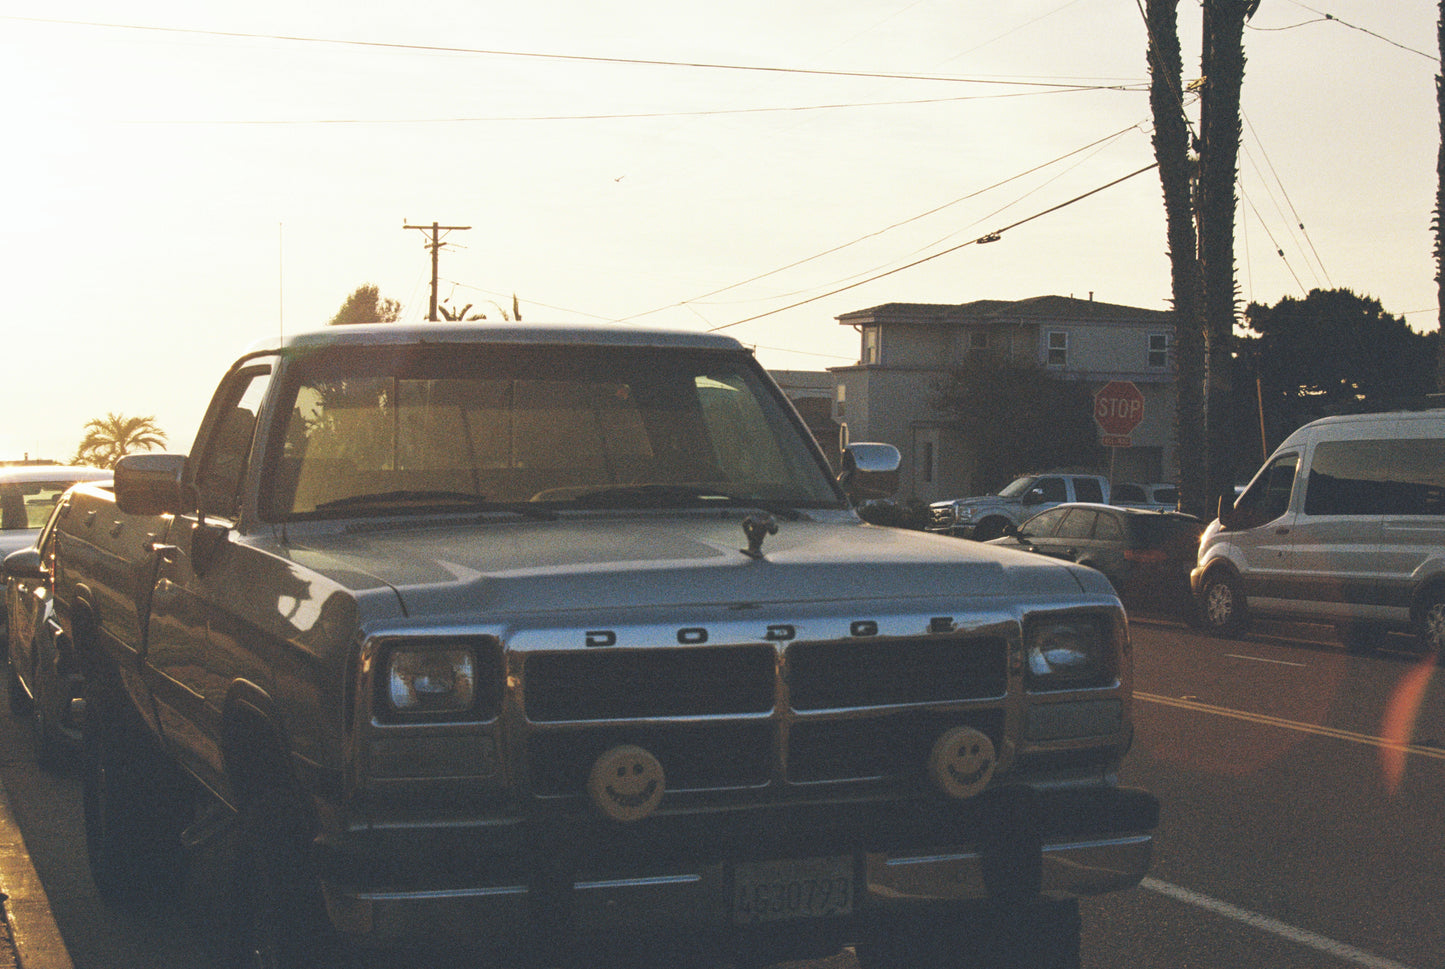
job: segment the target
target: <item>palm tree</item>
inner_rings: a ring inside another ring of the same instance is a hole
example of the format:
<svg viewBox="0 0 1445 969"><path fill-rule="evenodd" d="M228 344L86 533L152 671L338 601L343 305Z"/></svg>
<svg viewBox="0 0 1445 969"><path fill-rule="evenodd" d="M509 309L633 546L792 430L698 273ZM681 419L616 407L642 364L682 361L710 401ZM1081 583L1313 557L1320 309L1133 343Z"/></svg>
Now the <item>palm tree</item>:
<svg viewBox="0 0 1445 969"><path fill-rule="evenodd" d="M1234 253L1235 192L1241 124L1240 101L1245 62L1243 47L1244 22L1254 14L1260 0L1205 0L1203 7L1203 71L1206 83L1202 100L1200 169L1197 204L1207 382L1205 407L1207 467L1204 492L1206 515L1223 497L1233 495L1234 471L1230 444L1233 433L1233 362L1236 297Z"/></svg>
<svg viewBox="0 0 1445 969"><path fill-rule="evenodd" d="M1437 157L1437 204L1434 218L1437 295L1440 322L1445 323L1445 263L1445 224L1441 223L1445 215L1445 82L1438 73L1436 79L1437 106L1440 122L1441 144ZM1445 394L1445 340L1441 340L1437 355L1437 390ZM1443 63L1445 61L1445 0L1440 1L1437 23L1438 43Z"/></svg>
<svg viewBox="0 0 1445 969"><path fill-rule="evenodd" d="M1163 191L1175 321L1175 351L1177 396L1175 422L1180 471L1180 508L1202 517L1205 511L1205 460L1202 301L1192 189L1194 168L1189 156L1189 133L1181 87L1182 63L1177 23L1178 0L1146 0L1146 25L1149 37L1150 100L1154 122L1153 143Z"/></svg>
<svg viewBox="0 0 1445 969"><path fill-rule="evenodd" d="M156 423L154 415L131 417L111 412L104 418L92 419L86 423L84 435L72 460L73 464L109 468L113 468L120 459L128 454L140 451L152 451L165 447L168 438Z"/></svg>

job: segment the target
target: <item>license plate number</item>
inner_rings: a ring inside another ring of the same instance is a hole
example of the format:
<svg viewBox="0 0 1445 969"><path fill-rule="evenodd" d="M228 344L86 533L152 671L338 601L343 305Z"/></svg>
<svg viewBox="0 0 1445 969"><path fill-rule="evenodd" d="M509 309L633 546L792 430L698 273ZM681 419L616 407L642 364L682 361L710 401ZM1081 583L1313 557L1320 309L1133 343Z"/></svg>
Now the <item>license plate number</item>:
<svg viewBox="0 0 1445 969"><path fill-rule="evenodd" d="M839 857L738 864L734 871L733 920L735 924L745 924L846 915L852 913L854 901L854 869L852 857Z"/></svg>

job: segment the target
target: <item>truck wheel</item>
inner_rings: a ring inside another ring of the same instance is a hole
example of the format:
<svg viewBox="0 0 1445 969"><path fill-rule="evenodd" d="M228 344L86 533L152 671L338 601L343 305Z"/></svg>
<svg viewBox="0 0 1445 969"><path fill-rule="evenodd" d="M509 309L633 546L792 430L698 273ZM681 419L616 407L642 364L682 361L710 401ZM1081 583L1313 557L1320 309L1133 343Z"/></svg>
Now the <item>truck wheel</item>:
<svg viewBox="0 0 1445 969"><path fill-rule="evenodd" d="M1438 663L1445 666L1445 589L1437 588L1426 593L1416 613L1415 626L1416 637L1421 647L1426 651L1434 654Z"/></svg>
<svg viewBox="0 0 1445 969"><path fill-rule="evenodd" d="M998 518L986 518L978 523L971 536L975 541L984 542L1004 535L1009 524L1006 519Z"/></svg>
<svg viewBox="0 0 1445 969"><path fill-rule="evenodd" d="M299 796L277 789L260 789L250 796L241 814L241 836L237 854L229 944L233 965L241 969L346 969L353 964L329 921L309 853L312 829Z"/></svg>
<svg viewBox="0 0 1445 969"><path fill-rule="evenodd" d="M100 895L107 905L126 911L158 908L179 898L185 872L185 855L180 836L189 816L192 800L176 768L155 748L150 738L115 714L116 704L90 701L84 740L83 799L87 853L93 880Z"/></svg>
<svg viewBox="0 0 1445 969"><path fill-rule="evenodd" d="M1231 637L1238 635L1245 627L1245 599L1236 576L1223 568L1217 568L1205 577L1199 597L1199 620L1204 629L1216 635Z"/></svg>
<svg viewBox="0 0 1445 969"><path fill-rule="evenodd" d="M1078 901L1039 901L1017 906L981 902L949 913L894 919L878 927L868 939L854 947L860 969L1080 969L1080 921Z"/></svg>

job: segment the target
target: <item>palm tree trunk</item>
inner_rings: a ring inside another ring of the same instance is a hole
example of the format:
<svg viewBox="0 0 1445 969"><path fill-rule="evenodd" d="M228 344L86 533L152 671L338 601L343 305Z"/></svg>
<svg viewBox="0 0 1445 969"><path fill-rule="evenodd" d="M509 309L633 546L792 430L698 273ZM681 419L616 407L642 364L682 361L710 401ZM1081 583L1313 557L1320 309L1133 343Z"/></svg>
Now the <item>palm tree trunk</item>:
<svg viewBox="0 0 1445 969"><path fill-rule="evenodd" d="M1179 488L1181 510L1198 515L1205 514L1204 341L1201 307L1202 297L1192 191L1192 167L1189 157L1189 133L1183 107L1182 63L1177 24L1177 0L1146 0L1146 23L1149 35L1150 100L1154 122L1153 143L1163 192L1175 322L1176 401L1175 438L1180 475Z"/></svg>
<svg viewBox="0 0 1445 969"><path fill-rule="evenodd" d="M1206 417L1207 471L1205 486L1206 512L1212 512L1226 494L1232 498L1234 473L1232 448L1233 410L1233 359L1236 304L1234 249L1235 190L1240 132L1240 101L1245 62L1242 39L1244 23L1259 0L1205 0L1203 7L1203 65L1206 82L1201 112L1201 153L1198 206L1199 218L1199 246L1206 361Z"/></svg>
<svg viewBox="0 0 1445 969"><path fill-rule="evenodd" d="M1441 138L1441 144L1437 158L1437 201L1435 209L1434 225L1436 233L1435 246L1438 319L1445 327L1445 226L1441 223L1445 215L1445 82L1439 73L1436 78L1437 101ZM1437 353L1437 390L1445 394L1445 337L1439 341ZM1437 20L1437 40L1443 64L1445 62L1445 0L1441 0Z"/></svg>

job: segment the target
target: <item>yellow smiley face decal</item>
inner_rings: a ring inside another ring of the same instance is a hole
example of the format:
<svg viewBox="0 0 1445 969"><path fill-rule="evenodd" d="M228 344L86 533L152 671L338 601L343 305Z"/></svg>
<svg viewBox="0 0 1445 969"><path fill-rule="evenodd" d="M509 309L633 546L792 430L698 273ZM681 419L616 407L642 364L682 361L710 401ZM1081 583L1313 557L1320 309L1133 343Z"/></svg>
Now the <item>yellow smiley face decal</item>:
<svg viewBox="0 0 1445 969"><path fill-rule="evenodd" d="M952 728L939 737L935 743L929 761L930 775L938 788L950 797L965 799L975 796L987 787L996 766L995 746L987 735L972 727L961 726Z"/></svg>
<svg viewBox="0 0 1445 969"><path fill-rule="evenodd" d="M621 745L608 750L598 757L589 774L588 793L593 805L606 817L619 822L637 821L651 814L659 804L665 789L665 775L660 761L649 751L637 745Z"/></svg>

